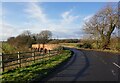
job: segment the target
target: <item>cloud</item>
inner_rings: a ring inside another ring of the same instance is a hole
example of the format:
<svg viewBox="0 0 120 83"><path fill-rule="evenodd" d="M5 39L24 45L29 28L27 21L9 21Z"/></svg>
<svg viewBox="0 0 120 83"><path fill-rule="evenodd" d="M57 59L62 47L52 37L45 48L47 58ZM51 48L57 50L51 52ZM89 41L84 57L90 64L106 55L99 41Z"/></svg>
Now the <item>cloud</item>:
<svg viewBox="0 0 120 83"><path fill-rule="evenodd" d="M7 23L5 19L1 19L7 16L6 15L10 14L11 12L5 8L1 8L3 9L0 9L0 19L1 17L0 22L0 41L4 41L8 39L10 37L15 36L21 33L20 32L20 31L17 27L17 26L12 25L12 24L8 22Z"/></svg>
<svg viewBox="0 0 120 83"><path fill-rule="evenodd" d="M4 38L1 40L6 40L7 38L12 36L16 36L20 34L25 30L29 30L33 33L38 33L42 31L43 30L49 30L53 33L53 37L59 36L59 38L79 38L79 34L77 33L73 33L79 30L80 26L80 24L76 24L75 21L77 20L78 22L79 16L77 15L73 15L73 9L71 9L62 13L61 15L60 13L61 19L57 19L56 22L53 22L54 18L52 19L48 18L47 15L44 10L41 4L43 3L39 4L34 2L29 2L31 3L27 3L25 10L24 8L23 10L26 15L26 17L28 20L26 22L24 21L23 25L19 26L19 27L8 23L4 23L3 26L2 33L3 33L5 34L0 34L0 37Z"/></svg>
<svg viewBox="0 0 120 83"><path fill-rule="evenodd" d="M15 35L20 33L18 29L16 28L14 28L16 27L8 23L3 22L5 23L0 24L0 26L2 26L0 35L0 39L1 37L0 41L3 41L10 37L15 36Z"/></svg>
<svg viewBox="0 0 120 83"><path fill-rule="evenodd" d="M2 23L2 18L3 14L2 9L2 3L0 3L0 23Z"/></svg>
<svg viewBox="0 0 120 83"><path fill-rule="evenodd" d="M30 20L38 20L36 21L35 22L35 23L31 21L30 23L29 21L30 26L31 26L30 30L34 31L34 32L47 29L48 30L52 31L53 32L58 32L62 33L62 32L67 34L68 33L72 31L68 30L73 27L71 26L75 26L74 21L75 21L80 17L78 16L74 16L73 13L73 9L71 9L62 13L61 16L62 19L59 19L55 22L51 21L55 19L49 19L45 13L41 5L42 4L33 3L29 3L27 7L27 9L25 9L25 12L29 15L26 15L30 18L32 19Z"/></svg>
<svg viewBox="0 0 120 83"><path fill-rule="evenodd" d="M47 23L48 21L48 20L45 13L43 12L43 8L37 5L39 4L36 3L29 3L28 6L27 10L26 8L25 11L26 12L28 13L30 18L34 18L39 21L43 23Z"/></svg>
<svg viewBox="0 0 120 83"><path fill-rule="evenodd" d="M40 3L40 6L38 3L32 2L34 3L29 3L27 7L27 9L25 9L25 12L28 14L29 18L33 18L35 20L39 21L40 24L44 23L43 24L47 23L47 25L51 24L55 24L52 22L53 18L52 20L48 18L46 14L45 14L43 9ZM59 24L67 24L71 23L80 17L78 16L74 16L72 15L73 11L71 8L69 11L66 11L61 14L62 19L61 19Z"/></svg>
<svg viewBox="0 0 120 83"><path fill-rule="evenodd" d="M85 17L84 17L83 21L89 21L93 16L93 14L91 14L89 15Z"/></svg>
<svg viewBox="0 0 120 83"><path fill-rule="evenodd" d="M65 24L69 23L68 24L79 18L79 16L73 16L72 14L73 10L72 9L63 13L61 14L63 15L61 15L63 19L62 22L63 23L67 23Z"/></svg>
<svg viewBox="0 0 120 83"><path fill-rule="evenodd" d="M5 40L12 35L9 35L12 33L10 33L12 29L13 31L13 27L10 26L10 24L4 22L3 24L3 17L8 13L5 8L2 8L2 3L0 3L0 41L4 41Z"/></svg>
<svg viewBox="0 0 120 83"><path fill-rule="evenodd" d="M2 3L0 3L0 16L2 16Z"/></svg>

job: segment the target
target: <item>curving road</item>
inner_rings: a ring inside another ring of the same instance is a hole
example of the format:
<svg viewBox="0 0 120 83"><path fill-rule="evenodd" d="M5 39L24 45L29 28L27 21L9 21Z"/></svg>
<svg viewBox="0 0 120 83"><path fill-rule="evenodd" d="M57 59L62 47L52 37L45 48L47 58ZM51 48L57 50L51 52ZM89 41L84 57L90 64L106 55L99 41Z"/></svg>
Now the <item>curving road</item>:
<svg viewBox="0 0 120 83"><path fill-rule="evenodd" d="M118 62L118 59L119 61L118 56L120 54L110 54L108 53L106 54L102 52L91 51L79 50L73 48L71 49L74 53L73 57L69 60L67 64L56 71L51 75L46 78L42 80L42 82L46 82L47 80L47 82L52 81L56 82L59 81L67 81L71 82L80 81L120 81L118 80L119 78L119 73L118 73L120 70Z"/></svg>

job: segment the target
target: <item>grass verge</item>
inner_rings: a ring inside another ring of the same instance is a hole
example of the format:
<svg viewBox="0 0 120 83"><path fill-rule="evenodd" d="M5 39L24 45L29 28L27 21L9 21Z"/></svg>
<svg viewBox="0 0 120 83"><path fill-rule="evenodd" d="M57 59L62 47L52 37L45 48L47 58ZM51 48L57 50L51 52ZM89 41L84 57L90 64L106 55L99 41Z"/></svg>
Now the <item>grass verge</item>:
<svg viewBox="0 0 120 83"><path fill-rule="evenodd" d="M38 62L24 68L20 68L18 69L5 72L2 73L2 80L1 82L3 83L10 82L14 83L12 82L19 83L23 83L30 82L35 79L37 78L41 79L45 77L50 74L52 70L53 70L59 65L63 62L66 61L70 56L71 58L71 51L67 50L65 50L60 54L56 55L47 60L42 60Z"/></svg>
<svg viewBox="0 0 120 83"><path fill-rule="evenodd" d="M112 50L108 50L96 49L90 49L80 48L76 48L79 49L88 50L92 51L105 52L109 53L118 54L120 53L120 51Z"/></svg>

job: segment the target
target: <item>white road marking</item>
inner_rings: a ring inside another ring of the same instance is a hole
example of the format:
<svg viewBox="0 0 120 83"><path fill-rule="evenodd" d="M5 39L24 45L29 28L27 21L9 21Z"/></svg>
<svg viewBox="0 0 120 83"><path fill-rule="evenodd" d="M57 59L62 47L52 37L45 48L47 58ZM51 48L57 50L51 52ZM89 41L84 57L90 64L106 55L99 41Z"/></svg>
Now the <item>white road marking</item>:
<svg viewBox="0 0 120 83"><path fill-rule="evenodd" d="M112 63L119 68L120 68L120 66L114 62Z"/></svg>
<svg viewBox="0 0 120 83"><path fill-rule="evenodd" d="M113 75L115 76L116 74L114 70L111 70Z"/></svg>

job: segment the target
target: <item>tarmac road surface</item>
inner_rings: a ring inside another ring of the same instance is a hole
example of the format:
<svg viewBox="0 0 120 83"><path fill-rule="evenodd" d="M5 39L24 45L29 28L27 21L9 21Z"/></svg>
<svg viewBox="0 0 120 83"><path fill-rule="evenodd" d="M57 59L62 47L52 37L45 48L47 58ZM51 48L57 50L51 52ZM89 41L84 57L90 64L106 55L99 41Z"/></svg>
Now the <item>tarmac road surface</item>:
<svg viewBox="0 0 120 83"><path fill-rule="evenodd" d="M80 50L73 48L69 49L72 50L74 53L73 57L68 61L66 65L65 65L61 68L56 71L52 74L46 78L42 80L42 82L46 82L53 81L51 82L64 81L72 82L83 81L119 81L120 77L119 76L120 68L119 64L120 54L104 53L105 52L90 51Z"/></svg>

